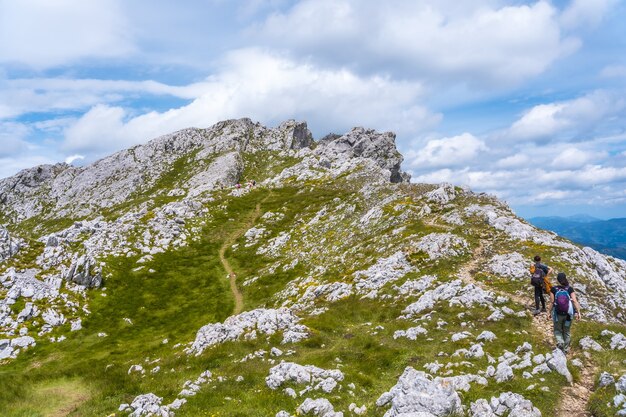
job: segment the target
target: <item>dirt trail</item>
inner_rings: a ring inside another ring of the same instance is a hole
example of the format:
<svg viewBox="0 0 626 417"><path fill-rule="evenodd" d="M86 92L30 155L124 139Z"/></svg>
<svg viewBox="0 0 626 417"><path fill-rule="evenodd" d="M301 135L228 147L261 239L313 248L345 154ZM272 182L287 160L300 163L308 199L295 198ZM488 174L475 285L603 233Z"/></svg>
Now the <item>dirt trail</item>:
<svg viewBox="0 0 626 417"><path fill-rule="evenodd" d="M570 386L566 386L561 390L559 402L556 407L555 412L555 417L589 417L593 415L587 411L587 405L593 389L597 367L592 361L586 360L580 374L580 379ZM484 262L483 258L486 251L482 239L479 244L473 251L471 261L462 266L458 275L465 283L472 283L478 285L482 285L474 279L474 273L478 271L480 264ZM533 326L538 335L549 345L553 346L553 325L545 312L533 317ZM534 310L534 299L530 298L532 294L525 296L518 294L507 293L505 295L528 310Z"/></svg>
<svg viewBox="0 0 626 417"><path fill-rule="evenodd" d="M232 315L236 315L242 312L243 306L243 296L238 287L237 288L236 276L230 264L226 258L225 253L228 248L233 245L235 241L243 235L246 231L252 227L260 215L261 209L261 203L257 203L254 211L248 220L245 222L230 235L227 238L219 250L219 259L227 273L229 278L230 288L234 298L235 302Z"/></svg>

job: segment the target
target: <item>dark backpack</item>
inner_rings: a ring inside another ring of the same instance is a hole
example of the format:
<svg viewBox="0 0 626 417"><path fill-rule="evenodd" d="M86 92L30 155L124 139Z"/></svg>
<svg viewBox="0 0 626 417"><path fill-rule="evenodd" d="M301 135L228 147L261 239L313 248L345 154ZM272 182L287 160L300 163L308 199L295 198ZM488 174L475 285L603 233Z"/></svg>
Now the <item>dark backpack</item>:
<svg viewBox="0 0 626 417"><path fill-rule="evenodd" d="M531 284L536 287L543 287L545 283L544 284L544 279L546 275L545 271L539 266L537 265L532 265L531 268Z"/></svg>
<svg viewBox="0 0 626 417"><path fill-rule="evenodd" d="M571 314L571 298L569 292L569 287L557 287L557 290L555 294L555 309L557 314L564 315Z"/></svg>

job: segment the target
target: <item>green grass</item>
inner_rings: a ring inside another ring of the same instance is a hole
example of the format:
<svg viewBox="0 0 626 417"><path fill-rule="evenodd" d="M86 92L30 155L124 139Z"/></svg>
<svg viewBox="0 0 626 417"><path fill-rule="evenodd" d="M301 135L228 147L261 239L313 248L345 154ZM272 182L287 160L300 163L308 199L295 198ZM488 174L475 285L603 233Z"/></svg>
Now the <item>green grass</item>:
<svg viewBox="0 0 626 417"><path fill-rule="evenodd" d="M416 211L423 203L413 199L431 188L406 186L407 197L384 207L384 217L367 228L360 227L360 218L372 207L356 190L365 184L343 178L326 184L317 181L271 190L259 187L236 199L223 192L213 193L218 202L210 206L209 216L192 222L206 221L198 240L189 246L159 254L141 270L133 272L138 257L107 259L105 291L89 291L89 308L93 313L83 320L83 331L69 334L69 325L54 331L53 336L66 335L69 339L59 344L43 341L0 368L0 416L50 416L67 409L70 416L102 416L115 412L120 403L129 403L136 395L152 392L171 403L186 380L194 380L203 370L211 370L216 377L175 414L180 416L269 416L282 409L292 413L306 397L291 399L280 390L272 391L264 384L270 368L282 359L329 369L339 368L346 376L341 389L329 394L314 391L307 396L328 398L338 410L347 411L349 404L367 405L367 416L380 416L387 410L376 407L375 400L391 388L408 365L422 371L425 364L438 360L442 364L459 363L466 358L452 356L456 350L473 345L474 337L451 343L450 334L467 330L476 336L483 330L492 330L499 338L484 345L485 351L495 358L529 340L536 353L548 353L552 349L534 329L529 318L509 317L499 322L485 321L492 311L482 306L467 308L439 302L431 312L430 319L416 322L398 319L404 309L418 297L399 298L391 286L429 274L438 276L438 284L456 279L460 267L471 260L485 226L480 220L452 230L465 237L471 248L465 255L431 262L422 252L411 253L408 260L420 270L382 288L379 294L392 296L388 299L368 300L354 295L334 304L320 302L315 306L329 309L318 316L304 316L303 322L311 331L311 337L295 345L281 345L282 335L226 343L208 349L199 356L187 356L178 344L194 341L197 330L205 324L223 321L233 309L233 298L217 254L225 239L241 232L259 202L261 213L280 212L284 217L274 222L257 219L255 225L264 227L270 239L287 230L292 237L277 256L257 255L259 244L245 248L245 237L239 238L225 254L236 273L247 311L259 307L277 307L284 301L276 296L290 281L306 278L319 265L326 269L314 277L321 283L352 280L354 271L366 269L378 259L408 248L407 238L448 230L414 216L399 224L396 203ZM555 394L564 386L564 377L553 373L527 380L516 370L514 380L499 384L490 378L487 388L474 384L470 391L461 393L464 405L508 391L522 393L548 417L554 415ZM276 154L248 154L246 178L258 180L271 174L261 161ZM540 250L552 257L557 255L546 248L529 245L518 248L496 232L492 237L499 252L516 250L526 255ZM621 370L626 354L605 351L592 359L599 369ZM240 358L260 349L268 351L272 346L295 352L272 363L261 358L239 363ZM482 272L476 278L487 286L501 292L518 291L520 283L494 277ZM174 170L157 181L158 187L175 187L185 176L184 167L188 160L174 162ZM602 326L581 322L573 328L575 347L581 334L589 334L606 345L607 341L599 337ZM393 338L394 332L418 325L427 328L429 334L415 341ZM600 390L595 393L590 407L600 416L611 415L604 405L613 393ZM480 371L488 366L487 358L470 359L471 364L452 368L455 375ZM142 364L148 372L144 377L126 373L132 364ZM113 218L139 201L134 200L107 213ZM319 224L308 224L324 206L329 210ZM297 257L302 260L294 269L285 270L281 267ZM345 200L355 205L353 213L338 209ZM525 390L533 382L550 391ZM240 283L255 275L259 279L245 288ZM20 262L32 262L32 255L24 253ZM407 229L395 235L390 232L405 224ZM137 198L154 198L154 189ZM440 318L448 323L443 329L436 328ZM162 368L158 374L148 373L157 364ZM153 204L169 201L161 195ZM286 384L298 391L305 386ZM294 162L288 158L283 161L285 167ZM448 209L437 209L433 217ZM350 394L349 383L356 385ZM509 304L517 312L520 306ZM227 377L218 383L217 376ZM109 336L97 337L101 331Z"/></svg>
<svg viewBox="0 0 626 417"><path fill-rule="evenodd" d="M227 224L205 232L201 240L185 248L153 256L154 260L141 271L133 272L136 258L113 258L108 260L107 268L111 276L105 280L106 298L101 291L91 291L89 305L93 313L83 321L83 330L74 334L61 344L43 342L25 352L15 361L0 368L0 411L17 401L24 401L36 394L38 384L53 385L78 376L93 395L79 408L84 415L103 415L150 387L149 383L130 378L125 374L131 364L142 363L145 358L169 357L171 367L180 367L188 359L171 349L174 344L192 341L197 330L204 324L221 321L232 312L233 301L217 255L220 242L224 235L229 232ZM173 392L179 388L180 382L178 377L163 383ZM130 318L134 324L130 326L123 318ZM97 337L100 332L108 333L108 337ZM171 342L166 345L161 343L166 337ZM156 273L146 272L152 267Z"/></svg>

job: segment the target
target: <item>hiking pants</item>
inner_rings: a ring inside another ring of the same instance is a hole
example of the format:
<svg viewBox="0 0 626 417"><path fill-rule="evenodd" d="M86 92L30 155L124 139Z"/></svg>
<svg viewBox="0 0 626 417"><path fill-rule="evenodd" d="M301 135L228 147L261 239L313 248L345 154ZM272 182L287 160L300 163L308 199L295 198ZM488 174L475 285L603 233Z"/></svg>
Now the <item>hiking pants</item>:
<svg viewBox="0 0 626 417"><path fill-rule="evenodd" d="M556 342L558 348L565 352L569 350L571 340L570 331L572 320L568 320L568 315L553 314L554 324L554 334Z"/></svg>
<svg viewBox="0 0 626 417"><path fill-rule="evenodd" d="M545 309L545 300L543 292L543 288L535 286L534 289L534 293L536 310L539 310L541 303L541 307L544 311Z"/></svg>

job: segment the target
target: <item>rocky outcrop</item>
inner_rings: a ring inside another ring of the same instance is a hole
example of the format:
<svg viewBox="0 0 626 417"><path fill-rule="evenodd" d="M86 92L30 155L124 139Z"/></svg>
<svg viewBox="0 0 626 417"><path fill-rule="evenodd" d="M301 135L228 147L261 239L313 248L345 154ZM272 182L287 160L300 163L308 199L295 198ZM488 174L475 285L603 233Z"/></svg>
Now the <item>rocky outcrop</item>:
<svg viewBox="0 0 626 417"><path fill-rule="evenodd" d="M102 274L101 269L92 257L84 255L79 257L75 257L66 273L64 275L64 279L89 288L96 287L100 287L102 283Z"/></svg>
<svg viewBox="0 0 626 417"><path fill-rule="evenodd" d="M417 301L411 304L404 309L402 318L413 318L425 311L433 308L438 301L447 301L451 305L458 305L466 307L470 307L476 304L487 306L492 306L496 300L495 294L485 290L473 284L463 285L461 280L455 280L451 282L442 284L434 289L426 291Z"/></svg>
<svg viewBox="0 0 626 417"><path fill-rule="evenodd" d="M398 252L386 258L379 259L376 263L366 270L355 272L354 277L355 286L357 293L364 295L370 298L374 298L379 290L388 283L395 281L401 278L411 271L416 270L408 262L403 252Z"/></svg>
<svg viewBox="0 0 626 417"><path fill-rule="evenodd" d="M450 202L456 198L457 194L455 188L452 184L446 183L441 183L439 187L425 194L427 201L436 203L444 205Z"/></svg>
<svg viewBox="0 0 626 417"><path fill-rule="evenodd" d="M488 270L494 274L508 278L519 279L530 278L530 274L529 269L531 262L530 260L524 258L521 254L515 252L504 254L496 255L492 257L488 264Z"/></svg>
<svg viewBox="0 0 626 417"><path fill-rule="evenodd" d="M66 164L45 165L23 171L12 177L0 180L0 209L11 216L14 223L50 211L57 217L80 217L89 215L100 209L122 204L130 197L150 190L170 171L183 169L176 184L166 184L194 196L222 185L229 186L240 180L243 169L241 154L263 151L277 151L294 152L313 149L318 158L330 161L337 166L350 159L370 160L388 172L387 179L393 182L408 181L408 176L400 171L402 157L395 147L395 134L381 133L357 127L346 135L323 141L316 145L305 122L287 121L274 128L267 128L247 118L220 122L206 129L186 129L156 138L145 144L121 151L85 167L73 167ZM170 175L167 181L177 178Z"/></svg>
<svg viewBox="0 0 626 417"><path fill-rule="evenodd" d="M344 374L339 370L328 370L310 365L305 366L290 362L281 362L280 364L270 369L270 373L266 379L266 384L269 388L274 390L286 383L290 382L301 385L306 385L305 391L314 390L320 390L327 393L331 393L344 378Z"/></svg>
<svg viewBox="0 0 626 417"><path fill-rule="evenodd" d="M463 411L461 400L457 392L449 384L445 384L438 380L434 380L431 376L421 371L417 371L411 367L407 367L395 386L385 393L377 400L376 405L380 407L390 406L389 410L385 413L383 417L392 417L414 415L430 415L438 417L443 417L456 414L461 415Z"/></svg>
<svg viewBox="0 0 626 417"><path fill-rule="evenodd" d="M166 405L161 405L163 398L159 397L152 393L138 395L130 404L123 404L119 407L119 411L123 411L129 413L129 417L153 416L166 417L174 417L174 412Z"/></svg>
<svg viewBox="0 0 626 417"><path fill-rule="evenodd" d="M565 354L559 349L555 349L552 353L552 357L545 362L549 368L557 372L565 377L567 381L571 384L573 382L573 378L567 366L567 360Z"/></svg>
<svg viewBox="0 0 626 417"><path fill-rule="evenodd" d="M20 239L13 238L7 230L0 225L0 263L10 258L16 254L20 248L23 243Z"/></svg>
<svg viewBox="0 0 626 417"><path fill-rule="evenodd" d="M470 405L470 411L469 415L472 417L496 417L505 415L518 417L541 417L541 413L537 408L533 406L532 402L526 399L521 395L516 393L506 392L497 397L492 397L490 401L484 399L480 399Z"/></svg>
<svg viewBox="0 0 626 417"><path fill-rule="evenodd" d="M320 141L315 151L316 154L331 161L340 161L357 157L370 159L376 162L376 164L389 172L388 180L394 183L405 182L409 182L410 176L399 169L403 159L402 155L397 151L395 144L395 134L388 132L380 133L370 129L366 129L358 127L343 136L330 135Z"/></svg>
<svg viewBox="0 0 626 417"><path fill-rule="evenodd" d="M0 340L0 360L8 358L15 358L20 351L36 345L35 338L28 336L22 336L10 340L8 339Z"/></svg>
<svg viewBox="0 0 626 417"><path fill-rule="evenodd" d="M457 256L467 253L469 246L467 242L462 237L449 233L432 233L425 236L412 245L412 249L426 253L431 260L435 260L441 258Z"/></svg>
<svg viewBox="0 0 626 417"><path fill-rule="evenodd" d="M302 414L307 415L312 415L318 417L343 417L343 412L335 412L334 408L330 401L324 398L314 399L308 398L298 407L297 411L298 415Z"/></svg>
<svg viewBox="0 0 626 417"><path fill-rule="evenodd" d="M13 215L15 221L41 214L45 208L58 216L70 216L77 217L89 215L99 208L110 207L124 202L133 194L148 190L167 172L175 168L174 163L187 162L197 164L185 166L193 181L186 187L193 190L207 188L207 183L202 181L207 175L215 177L214 186L219 182L229 184L239 179L241 163L236 158L216 160L208 168L203 161L211 161L217 156L231 152L253 152L261 150L289 150L311 145L312 139L305 123L289 121L274 129L269 129L247 119L223 121L207 129L187 129L159 137L147 143L114 154L85 167L74 167L64 164L42 166L23 171L15 176L0 181L0 209Z"/></svg>
<svg viewBox="0 0 626 417"><path fill-rule="evenodd" d="M299 324L300 319L290 310L286 308L279 309L258 309L232 316L222 323L209 324L201 328L198 332L195 340L186 353L199 355L206 349L214 345L243 338L254 339L261 335L272 335L278 332L283 332L283 343L295 343L308 337L308 329L303 325Z"/></svg>

